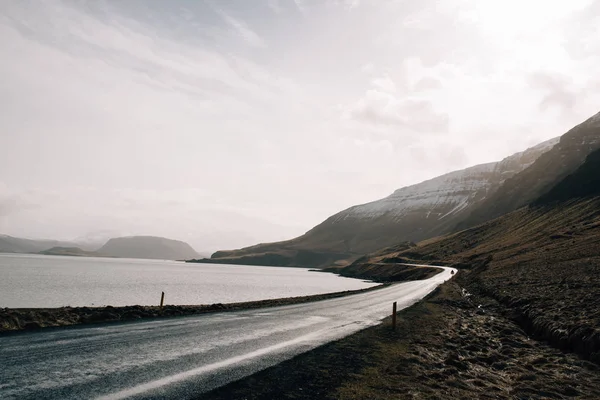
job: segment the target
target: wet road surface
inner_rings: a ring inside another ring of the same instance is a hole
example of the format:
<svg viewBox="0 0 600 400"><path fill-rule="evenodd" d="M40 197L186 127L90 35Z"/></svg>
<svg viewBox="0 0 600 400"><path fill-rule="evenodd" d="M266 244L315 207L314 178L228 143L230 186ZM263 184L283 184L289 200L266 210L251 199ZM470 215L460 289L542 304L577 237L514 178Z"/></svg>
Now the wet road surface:
<svg viewBox="0 0 600 400"><path fill-rule="evenodd" d="M189 398L249 375L330 341L335 340L375 324L391 313L392 303L397 300L399 309L409 306L429 293L438 285L451 277L451 269L445 268L443 272L427 280L402 283L385 288L345 297L297 305L147 321L76 327L0 336L0 399L74 399L93 398L112 399L135 398Z"/></svg>

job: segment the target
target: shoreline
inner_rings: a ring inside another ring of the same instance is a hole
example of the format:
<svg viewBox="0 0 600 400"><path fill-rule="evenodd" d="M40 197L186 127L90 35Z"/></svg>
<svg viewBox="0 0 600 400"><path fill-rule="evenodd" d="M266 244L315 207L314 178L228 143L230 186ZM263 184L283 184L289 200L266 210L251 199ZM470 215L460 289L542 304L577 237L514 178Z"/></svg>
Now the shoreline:
<svg viewBox="0 0 600 400"><path fill-rule="evenodd" d="M161 311L160 306L143 306L139 305L127 306L81 307L35 308L0 308L0 335L19 332L71 326L88 326L101 323L112 323L163 318L173 318L181 316L188 316L219 312L238 311L298 304L342 297L380 289L388 286L393 283L383 283L369 288L321 294L233 303L220 303L197 305L164 305Z"/></svg>
<svg viewBox="0 0 600 400"><path fill-rule="evenodd" d="M42 308L0 308L0 335L51 328L88 325L104 323L130 322L132 321L198 315L208 313L245 310L298 304L335 298L362 293L386 287L393 284L402 282L427 279L443 270L433 267L410 265L394 264L390 263L373 268L359 269L345 274L336 268L320 269L301 267L312 272L332 273L341 277L370 281L379 285L368 288L320 294L232 303L220 303L193 305L164 305L162 309L158 306L149 305L113 306L108 305L100 307L90 306Z"/></svg>

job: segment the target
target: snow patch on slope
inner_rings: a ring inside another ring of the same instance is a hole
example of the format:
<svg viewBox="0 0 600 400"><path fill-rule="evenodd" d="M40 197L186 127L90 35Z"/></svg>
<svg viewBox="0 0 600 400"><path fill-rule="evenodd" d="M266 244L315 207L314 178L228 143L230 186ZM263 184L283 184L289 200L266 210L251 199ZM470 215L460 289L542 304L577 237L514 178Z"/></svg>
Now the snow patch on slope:
<svg viewBox="0 0 600 400"><path fill-rule="evenodd" d="M560 138L556 138L542 143L523 152L517 153L498 162L479 165L459 171L455 171L421 183L396 190L393 194L383 199L365 204L352 207L334 216L334 222L347 219L373 219L385 216L395 220L414 212L421 212L426 213L426 218L432 217L442 219L462 211L485 198L489 192L498 188L504 181L527 168L541 155L554 147L559 142Z"/></svg>

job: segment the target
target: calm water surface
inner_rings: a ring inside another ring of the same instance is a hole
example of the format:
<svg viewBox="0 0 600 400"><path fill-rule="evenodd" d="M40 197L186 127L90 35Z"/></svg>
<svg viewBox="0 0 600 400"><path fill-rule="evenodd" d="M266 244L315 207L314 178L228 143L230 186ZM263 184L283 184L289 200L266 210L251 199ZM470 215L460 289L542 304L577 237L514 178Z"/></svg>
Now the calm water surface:
<svg viewBox="0 0 600 400"><path fill-rule="evenodd" d="M161 291L165 291L165 303L182 305L238 302L326 293L372 287L375 283L340 277L333 274L314 272L298 268L264 267L206 264L187 264L182 262L149 260L0 254L0 307L23 308L29 307L155 305L159 303Z"/></svg>

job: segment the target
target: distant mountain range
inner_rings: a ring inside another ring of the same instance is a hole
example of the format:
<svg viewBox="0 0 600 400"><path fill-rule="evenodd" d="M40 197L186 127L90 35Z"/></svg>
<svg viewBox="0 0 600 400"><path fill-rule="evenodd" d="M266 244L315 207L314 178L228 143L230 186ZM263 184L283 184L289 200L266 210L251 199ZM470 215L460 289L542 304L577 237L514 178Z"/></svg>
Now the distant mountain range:
<svg viewBox="0 0 600 400"><path fill-rule="evenodd" d="M9 253L36 253L55 247L76 247L73 243L64 241L46 240L37 240L18 238L6 235L0 235L0 252Z"/></svg>
<svg viewBox="0 0 600 400"><path fill-rule="evenodd" d="M148 236L135 236L115 238L110 239L99 249L95 251L84 250L77 243L46 240L36 240L17 238L5 235L0 235L0 252L11 253L29 253L51 255L86 256L154 259L175 260L185 260L199 257L198 253L188 244L184 242L160 237Z"/></svg>
<svg viewBox="0 0 600 400"><path fill-rule="evenodd" d="M352 207L332 216L300 237L287 241L257 245L237 250L218 251L208 260L199 260L205 262L317 267L329 266L333 264L343 265L353 261L364 254L403 242L415 242L464 229L490 220L515 210L538 199L581 166L589 154L600 148L600 113L572 129L560 138L553 139L494 163L485 164L449 173L419 184L399 189L389 197L369 203Z"/></svg>

